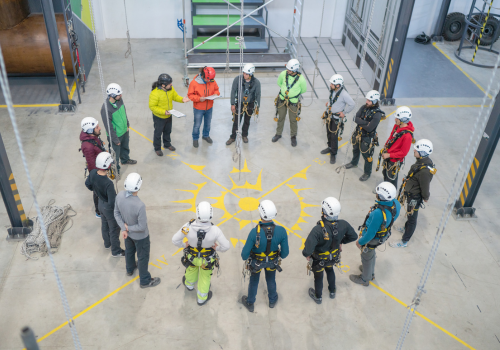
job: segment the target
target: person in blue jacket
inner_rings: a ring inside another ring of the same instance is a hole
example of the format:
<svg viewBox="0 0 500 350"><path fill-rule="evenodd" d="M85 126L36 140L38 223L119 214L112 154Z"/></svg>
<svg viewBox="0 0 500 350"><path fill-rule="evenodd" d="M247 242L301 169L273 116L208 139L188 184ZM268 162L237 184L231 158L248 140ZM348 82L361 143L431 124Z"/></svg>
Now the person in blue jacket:
<svg viewBox="0 0 500 350"><path fill-rule="evenodd" d="M388 182L383 182L377 186L376 191L377 198L376 203L371 209L362 227L360 237L356 243L357 247L361 250L361 257L362 265L359 267L362 274L358 275L351 274L349 277L352 282L365 286L369 286L370 281L375 279L374 271L376 259L376 255L375 248L384 243L390 235L392 226L399 215L400 211L400 203L396 200L397 192L395 186Z"/></svg>
<svg viewBox="0 0 500 350"><path fill-rule="evenodd" d="M250 264L246 267L251 270L251 275L248 288L248 296L242 296L242 303L250 312L254 312L254 305L258 288L261 270L265 268L265 275L268 291L269 307L274 308L278 300L278 295L276 289L276 270L280 271L282 270L280 266L281 260L287 257L289 253L288 238L286 230L281 226L276 225L273 220L277 215L277 211L273 202L269 200L265 200L260 203L258 210L260 214L261 220L257 226L251 230L242 251L241 256L243 260L249 260Z"/></svg>

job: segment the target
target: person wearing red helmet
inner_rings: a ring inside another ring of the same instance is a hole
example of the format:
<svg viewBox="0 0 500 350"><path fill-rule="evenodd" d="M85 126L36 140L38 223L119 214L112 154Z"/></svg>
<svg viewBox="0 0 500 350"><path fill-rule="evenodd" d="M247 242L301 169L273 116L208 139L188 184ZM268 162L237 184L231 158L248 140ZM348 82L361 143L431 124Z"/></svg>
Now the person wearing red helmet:
<svg viewBox="0 0 500 350"><path fill-rule="evenodd" d="M203 120L204 125L203 127L202 138L210 144L214 143L213 142L209 135L212 116L213 104L213 100L206 99L206 97L214 95L220 95L219 88L214 79L216 74L214 69L211 67L200 68L200 73L192 81L189 86L188 97L193 102L194 114L194 122L192 134L193 140L193 145L196 149L199 145L198 141L200 134L200 128Z"/></svg>

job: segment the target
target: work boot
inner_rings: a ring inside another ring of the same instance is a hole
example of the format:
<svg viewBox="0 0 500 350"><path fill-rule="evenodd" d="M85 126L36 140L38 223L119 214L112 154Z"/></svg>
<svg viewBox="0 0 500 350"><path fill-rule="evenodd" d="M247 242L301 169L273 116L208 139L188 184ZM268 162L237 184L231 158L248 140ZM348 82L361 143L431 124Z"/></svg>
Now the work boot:
<svg viewBox="0 0 500 350"><path fill-rule="evenodd" d="M276 301L273 303L270 302L269 305L270 308L274 308L278 301L278 297L280 296L277 296Z"/></svg>
<svg viewBox="0 0 500 350"><path fill-rule="evenodd" d="M196 148L198 148L199 144L198 140L193 140L193 146Z"/></svg>
<svg viewBox="0 0 500 350"><path fill-rule="evenodd" d="M297 145L297 143L296 136L292 136L291 139L291 143L292 147L296 147Z"/></svg>
<svg viewBox="0 0 500 350"><path fill-rule="evenodd" d="M185 286L188 291L193 291L194 289L194 287L189 288L185 283L186 279L184 275L182 279L182 284Z"/></svg>
<svg viewBox="0 0 500 350"><path fill-rule="evenodd" d="M351 274L349 277L351 281L357 284L360 284L364 286L369 286L369 282L366 282L363 280L361 275L355 275Z"/></svg>
<svg viewBox="0 0 500 350"><path fill-rule="evenodd" d="M254 304L248 304L247 300L247 296L242 296L242 299L241 300L243 305L247 308L249 312L254 312Z"/></svg>
<svg viewBox="0 0 500 350"><path fill-rule="evenodd" d="M197 300L198 306L202 306L204 305L211 299L212 295L212 291L209 291L208 294L207 299L203 302L201 303L198 301Z"/></svg>
<svg viewBox="0 0 500 350"><path fill-rule="evenodd" d="M335 164L336 162L336 155L332 154L330 156L330 164Z"/></svg>
<svg viewBox="0 0 500 350"><path fill-rule="evenodd" d="M358 180L363 182L369 179L370 175L364 174L359 178L360 179Z"/></svg>
<svg viewBox="0 0 500 350"><path fill-rule="evenodd" d="M248 137L244 136L243 135L242 139L244 143L248 143Z"/></svg>
<svg viewBox="0 0 500 350"><path fill-rule="evenodd" d="M147 288L154 287L160 284L161 280L161 279L157 277L152 277L151 280L149 284L144 285L140 285L140 288Z"/></svg>
<svg viewBox="0 0 500 350"><path fill-rule="evenodd" d="M156 154L159 156L163 156L163 152L161 150L157 150L159 151L156 151Z"/></svg>
<svg viewBox="0 0 500 350"><path fill-rule="evenodd" d="M175 151L177 149L175 147L171 145L172 146L167 147L167 149L171 151Z"/></svg>
<svg viewBox="0 0 500 350"><path fill-rule="evenodd" d="M137 268L138 266L138 262L136 259L135 266L132 271L133 272L129 272L127 271L126 275L128 276L132 276Z"/></svg>
<svg viewBox="0 0 500 350"><path fill-rule="evenodd" d="M226 145L231 145L234 141L235 143L235 139L231 138L229 138L229 139L226 143Z"/></svg>
<svg viewBox="0 0 500 350"><path fill-rule="evenodd" d="M349 163L345 165L345 169L357 168L357 165L353 165L352 163Z"/></svg>
<svg viewBox="0 0 500 350"><path fill-rule="evenodd" d="M112 254L112 257L117 258L125 257L125 250L121 250L121 252L117 254L116 255Z"/></svg>
<svg viewBox="0 0 500 350"><path fill-rule="evenodd" d="M312 300L313 299L317 304L321 304L322 302L322 298L317 298L315 292L316 291L312 288L309 288L308 293Z"/></svg>
<svg viewBox="0 0 500 350"><path fill-rule="evenodd" d="M324 149L319 153L323 154L327 154L331 153L331 149L332 148L328 147Z"/></svg>
<svg viewBox="0 0 500 350"><path fill-rule="evenodd" d="M359 265L359 269L362 273L363 271L363 265ZM372 275L372 280L376 279L375 278L374 272Z"/></svg>
<svg viewBox="0 0 500 350"><path fill-rule="evenodd" d="M125 162L120 163L123 165L128 164L132 165L137 164L137 161L135 160L130 159Z"/></svg>
<svg viewBox="0 0 500 350"><path fill-rule="evenodd" d="M334 291L329 293L330 299L334 299L336 295L336 288Z"/></svg>
<svg viewBox="0 0 500 350"><path fill-rule="evenodd" d="M276 142L282 137L281 135L277 135L277 134L272 138L272 142Z"/></svg>
<svg viewBox="0 0 500 350"><path fill-rule="evenodd" d="M208 136L206 137L202 137L202 139L206 141L210 144L214 143L213 142L213 140Z"/></svg>

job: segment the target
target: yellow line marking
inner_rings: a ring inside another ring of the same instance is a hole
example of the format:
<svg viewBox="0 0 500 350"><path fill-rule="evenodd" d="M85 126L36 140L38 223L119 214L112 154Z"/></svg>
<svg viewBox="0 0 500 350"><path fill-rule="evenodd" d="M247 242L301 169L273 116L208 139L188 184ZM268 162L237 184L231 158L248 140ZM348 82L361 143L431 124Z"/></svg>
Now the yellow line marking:
<svg viewBox="0 0 500 350"><path fill-rule="evenodd" d="M9 182L10 181L14 179L13 173L12 172L9 178Z"/></svg>
<svg viewBox="0 0 500 350"><path fill-rule="evenodd" d="M484 93L486 93L486 92L482 86L480 85L467 73L452 59L440 48L437 45L434 41L432 45L439 51L454 65L472 82ZM492 98L492 97L489 93L488 96L491 100Z"/></svg>
<svg viewBox="0 0 500 350"><path fill-rule="evenodd" d="M76 80L73 84L69 98L72 99L75 91L76 89Z"/></svg>
<svg viewBox="0 0 500 350"><path fill-rule="evenodd" d="M165 265L168 265L168 263L163 261L159 259L156 259L157 261Z"/></svg>
<svg viewBox="0 0 500 350"><path fill-rule="evenodd" d="M453 108L458 106L455 105L442 105L442 107L447 108Z"/></svg>
<svg viewBox="0 0 500 350"><path fill-rule="evenodd" d="M411 105L408 107L415 108L424 108L427 106L423 105Z"/></svg>
<svg viewBox="0 0 500 350"><path fill-rule="evenodd" d="M56 107L60 105L58 104L28 104L24 105L13 105L14 108L21 108L38 107ZM7 108L7 105L0 105L0 108Z"/></svg>
<svg viewBox="0 0 500 350"><path fill-rule="evenodd" d="M160 269L163 269L161 267L156 265L151 262L148 264L151 265Z"/></svg>
<svg viewBox="0 0 500 350"><path fill-rule="evenodd" d="M414 313L437 328L465 346L470 349L475 350L475 348L474 348L457 337L434 322L417 311ZM380 287L371 281L370 284L391 298L406 308L408 308L408 305L407 305L403 302Z"/></svg>
<svg viewBox="0 0 500 350"><path fill-rule="evenodd" d="M472 107L472 105L459 105L457 106L463 108L468 107Z"/></svg>
<svg viewBox="0 0 500 350"><path fill-rule="evenodd" d="M443 106L439 105L428 105L425 107L432 108L440 108Z"/></svg>

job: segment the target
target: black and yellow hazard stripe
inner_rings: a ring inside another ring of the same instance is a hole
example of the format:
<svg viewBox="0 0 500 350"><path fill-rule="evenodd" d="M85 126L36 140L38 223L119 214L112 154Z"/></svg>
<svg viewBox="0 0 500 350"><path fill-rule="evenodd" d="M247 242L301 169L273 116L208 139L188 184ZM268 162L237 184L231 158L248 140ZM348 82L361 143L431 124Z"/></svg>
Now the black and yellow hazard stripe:
<svg viewBox="0 0 500 350"><path fill-rule="evenodd" d="M471 62L474 62L479 46L485 29L486 25L490 15L490 13L492 6L494 0L492 0L489 6L489 8L483 24L481 30L479 37L477 41L475 49Z"/></svg>
<svg viewBox="0 0 500 350"><path fill-rule="evenodd" d="M479 167L480 164L478 160L474 156L474 160L472 163L461 193L460 198L462 206L463 206L468 195L470 189L472 185L472 181L476 175L476 172Z"/></svg>
<svg viewBox="0 0 500 350"><path fill-rule="evenodd" d="M392 71L392 67L394 63L394 61L391 57L391 63L390 61L389 67L387 72L387 76L384 89L384 96L387 96L387 92L389 85L389 84L391 77Z"/></svg>
<svg viewBox="0 0 500 350"><path fill-rule="evenodd" d="M22 221L25 222L27 219L24 210L17 187L13 174L11 173L10 178L9 176L9 181L11 188L13 194L16 202L18 212L19 212Z"/></svg>
<svg viewBox="0 0 500 350"><path fill-rule="evenodd" d="M64 77L66 88L68 94L68 98L70 95L70 91L67 75L65 67L64 61L62 61L62 67L64 75Z"/></svg>

